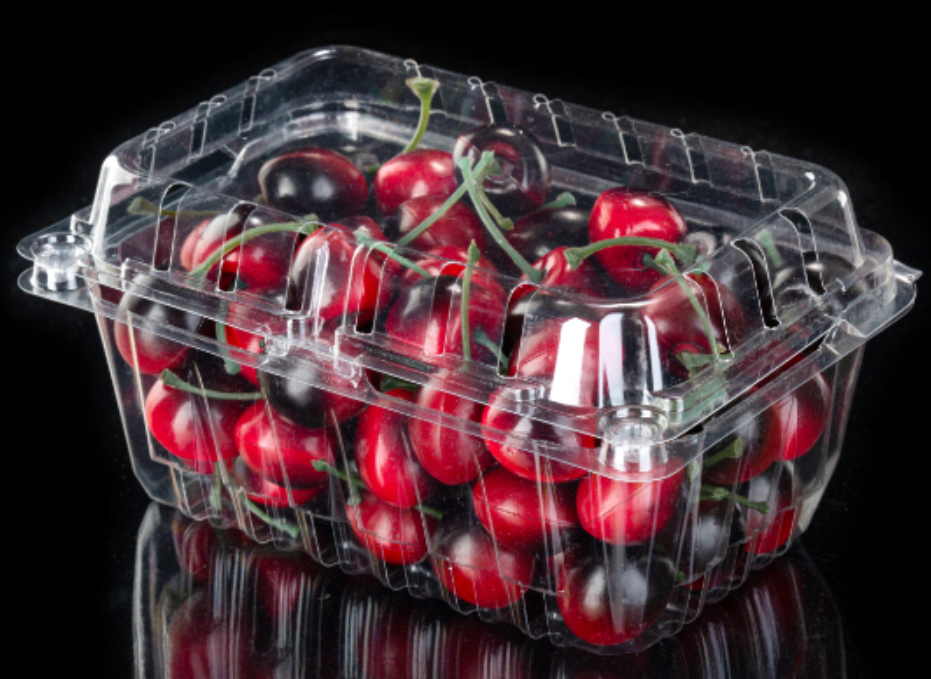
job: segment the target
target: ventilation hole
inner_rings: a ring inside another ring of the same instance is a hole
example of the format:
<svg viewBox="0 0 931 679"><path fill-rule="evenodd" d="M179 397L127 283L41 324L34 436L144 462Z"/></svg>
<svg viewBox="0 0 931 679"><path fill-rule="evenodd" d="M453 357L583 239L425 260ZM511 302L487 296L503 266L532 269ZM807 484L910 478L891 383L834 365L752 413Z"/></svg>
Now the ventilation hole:
<svg viewBox="0 0 931 679"><path fill-rule="evenodd" d="M780 211L780 216L789 221L799 234L803 249L802 255L805 266L806 277L809 288L817 295L821 295L825 293L824 279L822 275L823 269L816 248L815 240L810 222L806 215L797 209L788 208Z"/></svg>
<svg viewBox="0 0 931 679"><path fill-rule="evenodd" d="M504 102L496 98L488 98L487 100L489 115L492 123L506 123L508 119L507 115L507 111L505 107Z"/></svg>
<svg viewBox="0 0 931 679"><path fill-rule="evenodd" d="M509 298L501 349L503 361L499 363L499 374L507 374L512 366L512 361L517 360L520 341L527 315L532 303L534 293L538 288L532 285L525 284L519 286L513 290Z"/></svg>
<svg viewBox="0 0 931 679"><path fill-rule="evenodd" d="M734 246L746 254L752 266L764 323L768 327L777 327L779 324L764 254L759 245L751 241L741 239L733 242Z"/></svg>
<svg viewBox="0 0 931 679"><path fill-rule="evenodd" d="M153 268L158 271L166 271L170 266L175 237L176 220L174 216L158 218L152 264ZM160 205L160 214L167 210L175 209L190 187L183 184L174 184L167 189L163 195Z"/></svg>
<svg viewBox="0 0 931 679"><path fill-rule="evenodd" d="M574 134L570 123L568 119L560 116L555 116L552 118L557 141L560 146L575 146Z"/></svg>

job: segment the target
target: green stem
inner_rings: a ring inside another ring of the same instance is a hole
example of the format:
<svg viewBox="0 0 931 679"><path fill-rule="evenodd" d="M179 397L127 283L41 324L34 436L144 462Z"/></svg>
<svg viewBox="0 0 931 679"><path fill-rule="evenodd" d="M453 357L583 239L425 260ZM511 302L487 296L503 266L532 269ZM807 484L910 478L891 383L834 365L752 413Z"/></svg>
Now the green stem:
<svg viewBox="0 0 931 679"><path fill-rule="evenodd" d="M214 264L227 254L250 240L266 234L287 231L308 235L318 228L316 215L309 215L302 224L295 222L265 225L248 230L230 239L217 249L189 274L195 278L205 277Z"/></svg>
<svg viewBox="0 0 931 679"><path fill-rule="evenodd" d="M247 497L243 496L244 503L251 512L267 524L276 528L288 534L292 539L297 540L300 538L300 531L298 527L285 521L278 520L270 516L260 507L254 502Z"/></svg>
<svg viewBox="0 0 931 679"><path fill-rule="evenodd" d="M473 336L474 340L479 344L490 350L497 358L501 367L500 370L506 374L509 367L509 362L507 357L502 353L500 349L487 334L482 328L477 328Z"/></svg>
<svg viewBox="0 0 931 679"><path fill-rule="evenodd" d="M235 375L241 373L241 365L232 360L232 356L229 350L225 323L217 320L216 325L216 336L219 343L219 348L224 360L224 367L227 373L231 375ZM228 302L224 299L221 304L221 317L225 319L227 314Z"/></svg>
<svg viewBox="0 0 931 679"><path fill-rule="evenodd" d="M729 445L717 453L706 459L703 464L704 467L710 467L726 459L736 459L742 457L744 446L744 442L742 438L738 437Z"/></svg>
<svg viewBox="0 0 931 679"><path fill-rule="evenodd" d="M771 234L766 230L764 230L759 233L757 240L763 247L773 263L776 268L783 266L783 261L779 253Z"/></svg>
<svg viewBox="0 0 931 679"><path fill-rule="evenodd" d="M461 327L463 350L463 355L466 360L471 360L471 336L469 320L469 300L472 274L474 266L479 260L481 253L474 240L472 240L468 249L468 255L466 268L463 276L462 293L460 303Z"/></svg>
<svg viewBox="0 0 931 679"><path fill-rule="evenodd" d="M188 217L199 218L214 217L220 213L215 210L205 210L201 211L189 210L176 211L161 209L154 203L142 197L135 197L127 208L128 213L134 215L158 215L164 217Z"/></svg>
<svg viewBox="0 0 931 679"><path fill-rule="evenodd" d="M577 203L575 196L567 191L561 193L556 199L540 206L535 212L549 209L575 206Z"/></svg>
<svg viewBox="0 0 931 679"><path fill-rule="evenodd" d="M368 488L364 481L343 472L333 466L322 460L315 460L311 463L315 470L322 472L326 472L349 484L354 497L357 497L357 488L368 491ZM420 512L434 517L438 519L443 519L443 514L441 511L419 504L412 507Z"/></svg>
<svg viewBox="0 0 931 679"><path fill-rule="evenodd" d="M437 210L416 227L395 242L398 247L405 247L413 241L437 221L457 202L465 195L468 190L467 184L465 182L456 189L456 190ZM495 157L490 152L488 155L484 155L476 167L476 173L483 173Z"/></svg>
<svg viewBox="0 0 931 679"><path fill-rule="evenodd" d="M660 239L630 236L598 241L586 246L567 249L564 253L567 261L572 269L576 269L584 259L600 251L610 247L627 246L654 247L671 251L683 264L687 269L694 261L697 251L694 245L674 243Z"/></svg>
<svg viewBox="0 0 931 679"><path fill-rule="evenodd" d="M768 504L764 502L754 502L743 496L721 487L706 484L702 484L699 499L702 501L720 501L729 498L733 498L737 503L764 514L768 513L769 509Z"/></svg>
<svg viewBox="0 0 931 679"><path fill-rule="evenodd" d="M214 464L214 477L211 486L210 499L210 503L214 510L218 513L222 511L222 499L221 495L222 481L219 461Z"/></svg>
<svg viewBox="0 0 931 679"><path fill-rule="evenodd" d="M390 258L396 261L405 267L412 270L417 273L422 277L428 278L432 275L427 271L409 259L396 253L394 247L390 244L385 242L379 241L367 236L361 235L357 237L357 242L361 244L371 245L371 249L381 252Z"/></svg>
<svg viewBox="0 0 931 679"><path fill-rule="evenodd" d="M420 142L428 126L429 122L432 100L439 86L439 82L435 80L420 77L416 77L405 80L405 83L414 93L419 98L421 106L418 125L413 136L401 153L403 154L415 150Z"/></svg>
<svg viewBox="0 0 931 679"><path fill-rule="evenodd" d="M478 186L478 194L483 203L483 204L498 226L501 230L508 231L512 230L514 226L512 220L505 218L497 208L493 204L481 186Z"/></svg>
<svg viewBox="0 0 931 679"><path fill-rule="evenodd" d="M169 369L165 369L160 375L159 379L167 386L185 392L200 395L204 397L219 400L248 401L257 401L263 398L262 394L257 392L253 393L232 393L224 392L208 389L202 389L188 383L183 380Z"/></svg>
<svg viewBox="0 0 931 679"><path fill-rule="evenodd" d="M387 392L396 389L403 389L409 391L415 391L419 389L419 385L391 375L386 374L382 376L380 384L380 390L383 392Z"/></svg>
<svg viewBox="0 0 931 679"><path fill-rule="evenodd" d="M508 255L531 282L537 283L541 281L544 272L533 268L511 245L494 223L485 209L480 197L475 178L470 167L470 159L461 157L457 163L464 177L464 182L474 206L487 230L495 241ZM493 158L493 152L483 152L482 159L476 169L481 166L481 162L488 158Z"/></svg>
<svg viewBox="0 0 931 679"><path fill-rule="evenodd" d="M668 250L663 248L653 260L653 264L662 272L674 277L686 295L702 324L709 345L715 360L719 359L719 353L716 339L708 317L691 288L683 276L681 276Z"/></svg>

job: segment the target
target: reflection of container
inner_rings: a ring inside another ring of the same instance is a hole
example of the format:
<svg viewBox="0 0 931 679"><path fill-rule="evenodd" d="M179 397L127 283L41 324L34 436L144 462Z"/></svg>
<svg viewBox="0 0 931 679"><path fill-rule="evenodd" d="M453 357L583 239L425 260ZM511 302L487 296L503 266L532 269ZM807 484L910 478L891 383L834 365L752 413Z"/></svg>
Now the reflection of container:
<svg viewBox="0 0 931 679"><path fill-rule="evenodd" d="M202 523L190 523L184 516L153 503L144 519L136 564L135 612L137 679L162 679L170 666L181 676L273 677L277 679L418 677L423 679L452 677L528 679L616 678L713 679L720 677L752 677L756 679L842 679L846 676L844 642L839 618L825 585L806 554L800 549L751 576L744 587L725 601L709 607L700 620L648 650L621 658L601 656L528 638L508 626L455 615L444 606L389 590L367 576L348 577L336 569L323 569L299 552L287 553L250 543L233 531L219 532ZM234 675L233 666L249 673ZM202 674L185 673L196 666ZM204 608L202 619L193 615ZM210 657L198 652L207 647Z"/></svg>
<svg viewBox="0 0 931 679"><path fill-rule="evenodd" d="M22 242L20 252L35 264L20 280L24 290L96 313L113 374L135 470L150 496L200 519L239 527L258 540L301 547L323 563L372 573L393 587L442 598L458 610L513 623L532 636L550 635L561 644L632 653L669 636L779 553L808 526L839 455L864 342L911 307L918 273L895 261L888 242L857 225L844 183L823 168L573 106L350 47L303 53L117 149L104 163L94 205ZM483 150L495 149L487 183L468 184L468 162L448 177L448 192L462 182L457 220L434 250L396 245L412 208L384 215L363 171L394 158L421 119L430 121L422 144L441 156L456 149L479 171ZM659 219L682 241L658 248L616 244L577 262L558 248L600 246L616 218L630 229ZM518 212L498 218L482 198L504 212L558 197L565 190L577 202L556 236L545 229L522 241ZM310 183L316 200L337 195L313 221L288 187L311 162L338 168ZM540 256L546 275L539 287L529 284L542 269L520 273L499 241ZM473 269L464 265L466 247L444 241L466 230L487 248ZM404 84L410 80L439 83L428 117ZM343 196L331 180L338 174L355 187ZM267 179L295 166L294 172L269 190ZM581 612L583 599L603 604Z"/></svg>

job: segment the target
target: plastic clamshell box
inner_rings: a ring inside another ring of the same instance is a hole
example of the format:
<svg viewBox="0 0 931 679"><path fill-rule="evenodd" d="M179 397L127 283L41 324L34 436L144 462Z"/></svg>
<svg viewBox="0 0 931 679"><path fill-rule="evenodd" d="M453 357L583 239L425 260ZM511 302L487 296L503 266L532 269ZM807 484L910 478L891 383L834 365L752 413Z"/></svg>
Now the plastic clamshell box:
<svg viewBox="0 0 931 679"><path fill-rule="evenodd" d="M19 279L25 291L94 312L99 321L136 473L150 496L193 517L239 527L256 539L304 549L321 562L373 573L390 586L445 599L458 610L512 622L530 635L605 653L638 651L673 633L783 550L808 526L840 453L864 343L912 306L918 272L895 261L889 243L856 223L849 194L839 178L817 166L577 106L355 48L333 47L303 53L118 147L103 164L94 205L22 241L19 250L34 266ZM460 199L486 220L483 259L471 270L446 251L395 245L399 220L382 214L371 195L355 213L310 216L284 195L264 197L260 170L270 159L293 158L309 147L335 150L367 174L399 153L419 125L421 106L405 83L412 77L438 82L421 148L450 152L461 135L489 123L522 131L544 158L520 156L488 182L517 181L536 164L548 168L547 202L568 191L582 212L615 187L671 207L688 227L682 243L695 253L674 274L643 288L622 283L645 270L642 259L607 275L598 256L584 260L594 273L585 285L531 286L495 242L503 237L476 192ZM223 253L209 276L195 265L207 229L220 229L220 241L251 232L259 256L286 266L264 268L261 284L242 286L246 246ZM381 478L379 494L361 480L360 449L389 438L402 471ZM418 388L410 397L382 391L385 375ZM166 358L188 392L164 381ZM413 262L434 276L413 276L403 261ZM240 401L215 399L217 391L240 394ZM685 368L681 347L700 359ZM236 426L249 417L252 439ZM522 324L511 325L520 296ZM477 332L464 346L462 326ZM390 242L370 237L381 227Z"/></svg>

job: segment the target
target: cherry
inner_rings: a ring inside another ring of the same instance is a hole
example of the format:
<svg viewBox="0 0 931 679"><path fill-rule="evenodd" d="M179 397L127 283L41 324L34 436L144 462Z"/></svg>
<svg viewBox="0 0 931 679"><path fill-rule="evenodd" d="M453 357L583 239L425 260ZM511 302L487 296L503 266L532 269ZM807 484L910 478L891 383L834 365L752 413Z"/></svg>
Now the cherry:
<svg viewBox="0 0 931 679"><path fill-rule="evenodd" d="M373 186L373 191L381 213L388 216L394 215L401 204L413 198L424 196L437 196L445 199L456 190L456 181L453 175L453 160L450 154L444 151L420 149L396 156L382 165L376 174Z"/></svg>
<svg viewBox="0 0 931 679"><path fill-rule="evenodd" d="M545 273L538 284L543 287L559 288L563 291L590 297L607 297L604 276L595 262L588 260L582 261L576 268L572 268L563 254L568 247L562 246L554 249L535 262L531 267ZM529 282L526 273L521 279Z"/></svg>
<svg viewBox="0 0 931 679"><path fill-rule="evenodd" d="M765 514L754 509L748 509L746 513L746 525L747 535L752 538L746 545L747 552L754 555L772 554L788 542L794 532L797 509L798 490L793 467L788 462L781 465L774 465L769 472L750 479L745 485L738 488L738 492L744 495L751 501L768 504L768 510Z"/></svg>
<svg viewBox="0 0 931 679"><path fill-rule="evenodd" d="M179 260L181 265L185 270L189 271L195 268L194 259L194 254L199 242L201 236L206 228L210 225L213 220L208 218L201 221L184 240L179 256Z"/></svg>
<svg viewBox="0 0 931 679"><path fill-rule="evenodd" d="M643 237L678 243L685 237L687 230L685 221L674 207L662 198L629 190L624 187L615 187L604 192L599 196L593 208L589 223L589 238L592 243L623 237ZM655 269L646 267L643 260L644 255L656 256L658 248L627 245L621 245L597 251L595 255L603 267L614 280L632 291L641 291L648 288L663 275Z"/></svg>
<svg viewBox="0 0 931 679"><path fill-rule="evenodd" d="M362 211L368 199L368 187L364 175L351 161L337 152L325 149L309 147L278 156L265 163L260 170L258 175L263 197L268 205L299 216L313 215L325 222Z"/></svg>
<svg viewBox="0 0 931 679"><path fill-rule="evenodd" d="M539 421L539 414L530 412L516 413L503 409L509 388L495 392L483 413L482 422L486 447L502 466L519 477L532 481L556 483L579 479L587 473L585 469L572 463L573 459L580 464L596 444L591 436L581 434L568 427ZM567 453L558 461L547 458L541 450L551 446ZM497 439L494 434L506 433L504 442Z"/></svg>
<svg viewBox="0 0 931 679"><path fill-rule="evenodd" d="M497 544L480 526L461 524L451 524L441 528L436 537L436 554L433 558L433 568L441 585L456 597L481 608L492 609L502 608L519 601L527 589L522 585L531 581L534 561L532 555Z"/></svg>
<svg viewBox="0 0 931 679"><path fill-rule="evenodd" d="M690 530L686 531L681 548L679 569L686 574L702 576L687 584L691 590L699 590L706 586L713 588L722 584L725 573L719 573L719 569L712 570L727 545L741 542L745 535L745 523L742 511L735 506L731 512L731 503L727 501L716 501L706 500L698 503L696 521ZM712 582L708 583L707 578L712 575Z"/></svg>
<svg viewBox="0 0 931 679"><path fill-rule="evenodd" d="M831 398L830 389L823 375L818 373L779 402L774 407L782 412L787 423L783 455L783 460L794 460L809 452L820 438L826 427L829 414Z"/></svg>
<svg viewBox="0 0 931 679"><path fill-rule="evenodd" d="M352 531L370 554L387 563L397 565L410 565L418 562L425 558L428 552L428 547L424 526L424 521L431 530L435 519L414 509L395 506L379 500L374 494L367 493L357 504L347 506L346 511Z"/></svg>
<svg viewBox="0 0 931 679"><path fill-rule="evenodd" d="M283 508L303 506L308 503L326 490L326 484L303 488L291 486L289 493L289 488L278 484L262 476L251 469L242 458L237 458L233 464L231 472L237 487L244 490L247 498L252 501L268 507Z"/></svg>
<svg viewBox="0 0 931 679"><path fill-rule="evenodd" d="M495 459L487 449L482 438L421 418L409 418L408 425L411 446L418 460L432 477L447 485L457 485L471 482L483 471L494 465ZM484 406L478 403L443 391L443 373L433 378L416 393L415 400L417 405L435 412L451 416L459 420L480 423Z"/></svg>
<svg viewBox="0 0 931 679"><path fill-rule="evenodd" d="M423 256L413 261L431 276L447 275L459 278L465 270L468 259L468 249L458 246L440 246L423 251ZM475 264L472 280L480 285L486 290L504 298L505 294L504 290L495 278L496 269L493 263L482 255ZM401 276L407 285L413 285L424 278L421 274L410 268L404 268ZM400 268L400 264L392 260L388 265Z"/></svg>
<svg viewBox="0 0 931 679"><path fill-rule="evenodd" d="M580 247L588 244L588 232L589 212L574 207L545 208L531 213L515 221L513 229L506 233L507 240L525 259L532 262L540 260L559 247Z"/></svg>
<svg viewBox="0 0 931 679"><path fill-rule="evenodd" d="M461 281L452 276L443 275L433 278L426 278L404 290L389 310L385 328L387 333L400 342L429 355L441 355L447 352L463 356L461 300ZM504 310L501 298L482 286L482 277L475 276L471 282L468 309L469 326L473 334L479 328L490 336L494 335L504 316ZM481 361L489 358L490 352L484 345L471 341L472 360Z"/></svg>
<svg viewBox="0 0 931 679"><path fill-rule="evenodd" d="M146 422L153 436L168 452L193 464L200 473L212 473L215 461L233 459L239 455L233 436L235 424L254 398L246 394L248 385L241 379L227 374L222 368L211 363L203 363L199 369L204 389L215 392L218 397L208 397L166 384L164 376L154 383L146 398L145 405ZM180 375L180 379L200 391L196 372L192 369Z"/></svg>
<svg viewBox="0 0 931 679"><path fill-rule="evenodd" d="M409 244L413 248L424 250L444 246L456 246L466 248L474 240L479 248L484 250L486 245L485 231L482 223L472 210L462 202L455 203L427 229L413 239ZM409 199L400 205L394 218L391 233L396 241L412 231L440 208L446 200L443 196L428 195Z"/></svg>
<svg viewBox="0 0 931 679"><path fill-rule="evenodd" d="M208 582L212 576L215 560L219 551L219 547L216 529L207 522L200 522L189 519L182 514L178 513L173 517L171 528L178 563L185 572L194 580L198 582Z"/></svg>
<svg viewBox="0 0 931 679"><path fill-rule="evenodd" d="M590 534L598 539L611 544L620 545L647 544L671 522L676 514L683 488L684 473L680 470L662 479L644 482L613 479L596 474L588 475L580 484L577 495L577 508L582 527Z"/></svg>
<svg viewBox="0 0 931 679"><path fill-rule="evenodd" d="M576 506L575 487L571 484L554 485L529 481L512 474L505 469L499 467L486 472L472 487L473 508L478 519L499 544L518 550L534 553L546 546L548 553L560 552L579 526L579 521Z"/></svg>
<svg viewBox="0 0 931 679"><path fill-rule="evenodd" d="M437 487L437 483L425 470L414 455L409 437L407 416L384 408L373 406L366 410L359 419L355 440L355 457L361 478L371 492L382 501L404 508L412 507L430 496ZM385 392L387 396L408 402L414 402L413 394L405 389L395 389Z"/></svg>
<svg viewBox="0 0 931 679"><path fill-rule="evenodd" d="M558 607L568 628L582 641L595 646L613 646L636 638L653 625L665 610L671 598L675 582L675 569L670 559L658 551L644 547L619 550L578 549L568 553L560 569L562 586L557 598Z"/></svg>
<svg viewBox="0 0 931 679"><path fill-rule="evenodd" d="M527 130L511 124L497 123L476 128L465 133L457 139L453 152L454 164L461 158L470 158L473 167L477 164L483 151L491 151L502 172L486 178L481 186L495 208L506 214L520 215L540 207L545 201L551 185L551 170L536 138ZM462 173L456 165L456 177L459 183L463 182Z"/></svg>
<svg viewBox="0 0 931 679"><path fill-rule="evenodd" d="M365 408L364 402L337 394L313 385L319 382L331 384L335 387L353 387L349 382L344 384L342 379L337 376L324 373L320 367L303 362L299 366L291 370L286 377L260 370L258 376L260 387L268 402L280 415L303 427L314 429L346 421L362 412Z"/></svg>
<svg viewBox="0 0 931 679"><path fill-rule="evenodd" d="M119 303L119 314L127 320L114 322L114 338L118 351L125 361L141 373L156 375L167 369L174 369L183 365L191 353L191 347L175 340L170 340L153 332L132 326L140 319L153 324L157 327L168 326L192 333L201 332L205 323L202 317L144 298L141 293L146 289L164 290L166 286L163 282L150 276L141 276L131 284Z"/></svg>
<svg viewBox="0 0 931 679"><path fill-rule="evenodd" d="M224 327L227 344L253 354L261 354L265 353L264 341L262 337L227 324ZM239 364L241 376L255 386L259 386L258 375L255 367ZM229 305L230 312L242 310L248 312L245 306L233 302Z"/></svg>
<svg viewBox="0 0 931 679"><path fill-rule="evenodd" d="M296 424L279 414L263 402L258 402L245 411L236 424L234 435L237 448L244 461L255 473L276 484L301 488L325 486L328 482L328 473L316 471L313 465L314 460L323 460L331 464L335 459L337 447L336 435L330 427L308 428Z"/></svg>

